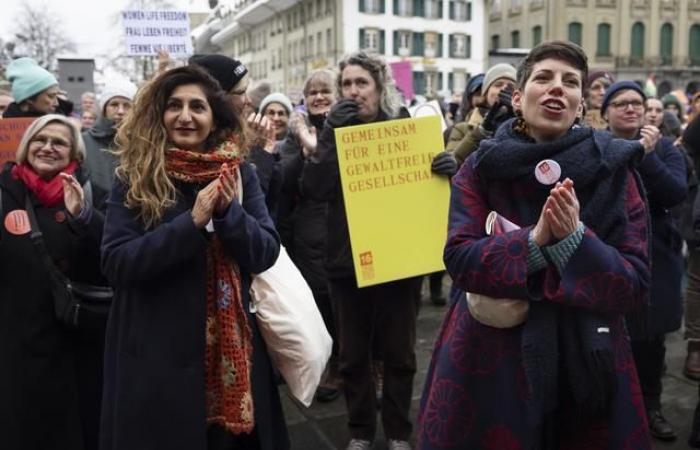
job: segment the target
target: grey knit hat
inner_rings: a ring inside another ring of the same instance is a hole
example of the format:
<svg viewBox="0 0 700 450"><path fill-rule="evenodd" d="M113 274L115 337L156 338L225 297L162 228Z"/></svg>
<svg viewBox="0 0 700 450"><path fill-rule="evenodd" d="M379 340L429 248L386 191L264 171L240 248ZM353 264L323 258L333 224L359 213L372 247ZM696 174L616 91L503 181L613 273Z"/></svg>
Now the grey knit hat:
<svg viewBox="0 0 700 450"><path fill-rule="evenodd" d="M505 63L499 63L490 68L486 73L482 84L481 91L482 96L486 94L491 84L500 78L506 78L516 82L516 69L512 65Z"/></svg>

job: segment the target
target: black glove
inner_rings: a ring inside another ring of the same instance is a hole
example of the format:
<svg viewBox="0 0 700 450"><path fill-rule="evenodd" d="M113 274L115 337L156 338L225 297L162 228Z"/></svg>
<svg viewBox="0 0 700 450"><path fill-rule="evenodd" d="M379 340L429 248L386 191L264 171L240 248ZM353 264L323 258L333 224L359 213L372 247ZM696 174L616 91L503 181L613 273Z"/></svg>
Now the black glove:
<svg viewBox="0 0 700 450"><path fill-rule="evenodd" d="M447 151L442 152L437 154L432 160L431 169L434 173L451 177L457 173L459 166L456 159L452 153Z"/></svg>
<svg viewBox="0 0 700 450"><path fill-rule="evenodd" d="M512 107L512 95L513 91L510 89L502 89L499 94L498 99L490 109L486 115L481 125L484 130L490 133L492 133L505 121L515 116Z"/></svg>
<svg viewBox="0 0 700 450"><path fill-rule="evenodd" d="M331 109L325 121L332 127L337 128L360 123L357 116L359 107L355 100L347 99L343 99L334 105Z"/></svg>

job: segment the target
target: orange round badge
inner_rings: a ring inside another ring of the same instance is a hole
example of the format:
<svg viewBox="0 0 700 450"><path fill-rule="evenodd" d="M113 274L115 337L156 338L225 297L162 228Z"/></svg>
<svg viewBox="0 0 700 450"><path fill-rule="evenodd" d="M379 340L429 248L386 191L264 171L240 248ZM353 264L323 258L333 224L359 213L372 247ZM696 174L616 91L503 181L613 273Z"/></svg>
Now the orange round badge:
<svg viewBox="0 0 700 450"><path fill-rule="evenodd" d="M24 210L12 210L5 218L4 223L5 227L9 233L16 235L21 235L29 233L31 229L29 218L27 212Z"/></svg>

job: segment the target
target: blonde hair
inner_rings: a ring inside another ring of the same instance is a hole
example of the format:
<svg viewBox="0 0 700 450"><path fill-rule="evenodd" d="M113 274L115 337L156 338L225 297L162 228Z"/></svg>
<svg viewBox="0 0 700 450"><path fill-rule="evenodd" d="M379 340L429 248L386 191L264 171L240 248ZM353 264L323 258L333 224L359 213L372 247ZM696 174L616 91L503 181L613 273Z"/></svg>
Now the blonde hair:
<svg viewBox="0 0 700 450"><path fill-rule="evenodd" d="M223 142L230 133L240 133L245 140L243 122L233 111L218 82L202 69L194 66L184 66L161 73L143 87L135 98L133 106L119 127L115 140L117 147L115 153L121 161L116 169L116 177L127 186L125 205L129 208L138 210L138 215L147 229L160 222L166 209L176 204L177 191L166 170L166 149L171 147L163 120L166 104L173 91L179 86L190 84L196 84L202 89L212 110L215 128L205 143L206 148L212 148Z"/></svg>
<svg viewBox="0 0 700 450"><path fill-rule="evenodd" d="M79 129L70 119L62 115L54 114L49 114L37 118L26 130L21 140L15 155L15 161L19 164L25 163L27 159L29 144L36 134L40 132L43 128L52 123L59 123L65 126L69 129L71 137L71 143L69 157L71 161L77 160L81 163L84 161L86 154L85 146Z"/></svg>
<svg viewBox="0 0 700 450"><path fill-rule="evenodd" d="M312 71L305 80L303 88L303 93L304 97L308 96L312 84L317 83L323 84L330 88L336 100L339 96L336 82L337 72L329 68L320 68Z"/></svg>

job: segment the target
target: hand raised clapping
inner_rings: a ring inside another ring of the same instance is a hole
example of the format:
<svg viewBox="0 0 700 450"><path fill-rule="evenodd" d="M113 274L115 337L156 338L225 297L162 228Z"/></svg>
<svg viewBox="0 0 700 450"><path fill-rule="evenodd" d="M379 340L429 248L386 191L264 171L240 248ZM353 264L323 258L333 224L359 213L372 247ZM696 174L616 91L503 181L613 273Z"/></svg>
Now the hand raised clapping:
<svg viewBox="0 0 700 450"><path fill-rule="evenodd" d="M234 198L238 197L236 182L233 169L226 164L222 164L221 174L198 193L191 214L194 223L197 228L204 228L211 219L214 214L218 216L223 216Z"/></svg>
<svg viewBox="0 0 700 450"><path fill-rule="evenodd" d="M264 116L259 113L253 113L248 116L247 121L248 125L254 136L254 141L263 147L263 149L269 153L273 153L276 140L275 132L270 121Z"/></svg>
<svg viewBox="0 0 700 450"><path fill-rule="evenodd" d="M61 180L63 185L64 199L64 203L68 212L74 217L80 214L85 205L84 192L80 184L74 176L64 173L60 173Z"/></svg>
<svg viewBox="0 0 700 450"><path fill-rule="evenodd" d="M658 128L652 125L644 125L640 130L641 137L639 141L644 147L645 154L652 152L660 138L660 132Z"/></svg>
<svg viewBox="0 0 700 450"><path fill-rule="evenodd" d="M533 230L533 239L538 246L545 246L565 238L574 232L578 226L580 219L580 206L573 185L573 181L568 178L562 182L558 182L551 191L543 207L538 221Z"/></svg>

